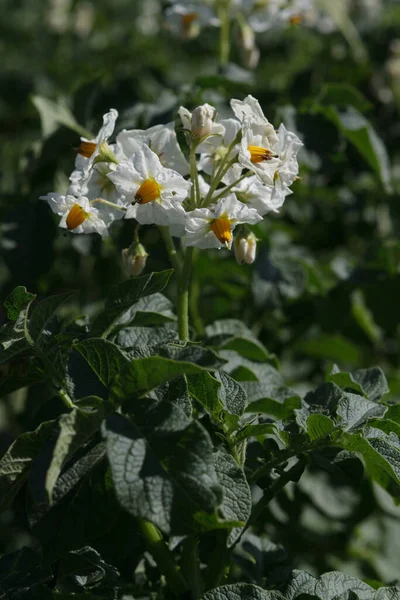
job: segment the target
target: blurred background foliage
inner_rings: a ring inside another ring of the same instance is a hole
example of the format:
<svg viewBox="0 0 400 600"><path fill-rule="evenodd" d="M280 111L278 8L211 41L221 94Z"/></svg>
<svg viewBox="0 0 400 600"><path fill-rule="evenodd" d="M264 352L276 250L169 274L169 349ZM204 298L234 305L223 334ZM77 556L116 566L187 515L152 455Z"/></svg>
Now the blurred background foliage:
<svg viewBox="0 0 400 600"><path fill-rule="evenodd" d="M143 128L172 120L181 103L190 109L205 101L216 105L221 117L229 116L229 98L251 94L259 100L267 117L277 127L282 119L306 144L300 156L300 179L278 215L268 215L256 229L259 240L258 258L252 267L239 266L226 251L199 252L193 274L193 297L204 325L221 318L242 318L272 353L276 353L287 384L302 393L320 383L333 361L343 370L380 365L387 375L393 401L400 398L400 240L400 38L400 5L385 1L378 20L359 31L366 56L360 58L339 30L327 35L300 26L268 32L257 37L261 55L257 68L251 73L240 64L240 52L233 41L231 63L222 71L217 62L218 29L206 29L197 40L184 41L171 36L163 27L161 5L155 0L44 0L38 4L25 0L3 0L3 16L0 25L0 55L4 57L0 79L0 301L18 284L42 297L75 289L80 292L76 314L94 314L112 285L124 278L119 251L131 243L134 224L115 222L110 240L104 243L96 236L73 236L58 228L56 219L39 196L53 190L65 192L82 129L97 132L103 113L113 106L120 112L119 128ZM273 504L265 518L272 542L249 538L243 544L240 566L262 580L271 565L284 567L288 558L298 566L317 572L339 568L356 575L388 581L398 578L400 531L399 511L382 491L365 482L357 491L353 475L338 486L335 473L323 474L315 464L293 493L287 489ZM45 393L41 385L5 397L0 405L3 449L18 432L35 427L61 409L45 405ZM30 541L20 510L1 515L2 551L10 551ZM150 254L147 271L166 269L169 262L156 228L142 227L142 241ZM346 127L345 116L365 120L361 134L353 136ZM279 538L287 550L274 545Z"/></svg>

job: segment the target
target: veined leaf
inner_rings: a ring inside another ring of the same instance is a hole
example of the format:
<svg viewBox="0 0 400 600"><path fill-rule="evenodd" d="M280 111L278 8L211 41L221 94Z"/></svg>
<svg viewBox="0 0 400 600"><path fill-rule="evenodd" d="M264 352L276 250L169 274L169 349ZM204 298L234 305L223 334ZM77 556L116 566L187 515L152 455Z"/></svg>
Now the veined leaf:
<svg viewBox="0 0 400 600"><path fill-rule="evenodd" d="M85 359L101 381L106 387L110 387L115 378L120 372L129 359L127 355L115 344L102 338L89 338L74 345L74 347Z"/></svg>
<svg viewBox="0 0 400 600"><path fill-rule="evenodd" d="M198 421L190 421L180 408L167 402L153 403L146 399L136 399L133 408L132 422L118 415L108 418L104 432L107 442L107 451L116 492L119 501L133 516L146 519L154 523L163 531L168 534L180 535L192 531L194 514L214 513L221 501L222 494L214 467L212 442L208 434Z"/></svg>
<svg viewBox="0 0 400 600"><path fill-rule="evenodd" d="M38 456L44 444L48 438L54 422L50 421L41 424L35 431L22 434L19 438L16 439L4 455L0 460L0 510L4 510L10 505L20 488L26 480L31 469L33 459Z"/></svg>
<svg viewBox="0 0 400 600"><path fill-rule="evenodd" d="M132 306L142 298L163 290L166 286L172 274L173 270L167 270L157 273L151 273L147 275L127 280L113 287L106 301L105 309L95 320L92 326L92 334L107 337L118 324L123 315L132 308Z"/></svg>

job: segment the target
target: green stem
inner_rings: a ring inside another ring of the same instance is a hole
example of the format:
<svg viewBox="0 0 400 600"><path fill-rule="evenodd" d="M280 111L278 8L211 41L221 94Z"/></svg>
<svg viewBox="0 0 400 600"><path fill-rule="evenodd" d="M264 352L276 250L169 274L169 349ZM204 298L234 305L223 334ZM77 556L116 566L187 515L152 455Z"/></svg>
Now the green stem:
<svg viewBox="0 0 400 600"><path fill-rule="evenodd" d="M101 203L110 206L124 212L128 211L127 210L127 208L116 204L101 198L97 198L89 202L92 205L96 203Z"/></svg>
<svg viewBox="0 0 400 600"><path fill-rule="evenodd" d="M272 459L257 469L247 478L249 485L253 484L259 479L269 474L271 470L279 466L297 455L302 455L315 449L323 447L334 446L340 445L338 439L333 441L328 437L321 438L304 445L301 449L282 450Z"/></svg>
<svg viewBox="0 0 400 600"><path fill-rule="evenodd" d="M210 188L206 197L202 205L202 206L206 206L210 203L213 194L221 181L223 177L232 165L236 163L237 161L236 157L226 163L226 159L222 161L220 166L216 172L215 176L211 183ZM229 153L226 155L229 156Z"/></svg>
<svg viewBox="0 0 400 600"><path fill-rule="evenodd" d="M239 178L234 182L225 188L224 188L220 194L213 198L213 201L217 201L221 198L225 196L231 189L238 185L241 181L250 176L254 174L251 172L247 172Z"/></svg>
<svg viewBox="0 0 400 600"><path fill-rule="evenodd" d="M225 573L229 563L231 551L227 547L227 531L220 530L216 532L216 543L213 551L211 555L207 570L205 576L205 589L208 590L215 588L219 585Z"/></svg>
<svg viewBox="0 0 400 600"><path fill-rule="evenodd" d="M221 68L225 67L229 63L230 47L230 21L229 16L230 8L230 0L224 0L220 2L220 7L218 12L221 23L220 29L219 44L219 63Z"/></svg>
<svg viewBox="0 0 400 600"><path fill-rule="evenodd" d="M77 406L74 403L71 399L68 393L62 388L57 388L56 391L58 395L63 401L67 408L71 409Z"/></svg>
<svg viewBox="0 0 400 600"><path fill-rule="evenodd" d="M157 527L150 522L145 520L139 520L139 527L148 550L156 562L161 572L164 576L169 587L178 598L187 593L188 589L187 584L174 560L172 555L161 534Z"/></svg>
<svg viewBox="0 0 400 600"><path fill-rule="evenodd" d="M189 307L191 319L194 327L198 336L203 337L205 332L205 329L200 315L198 309L200 290L199 284L196 278L193 278L191 286L189 301Z"/></svg>
<svg viewBox="0 0 400 600"><path fill-rule="evenodd" d="M195 151L196 147L193 143L190 152L190 173L192 184L191 196L191 200L192 208L198 207L200 202L200 192L198 176L196 158Z"/></svg>
<svg viewBox="0 0 400 600"><path fill-rule="evenodd" d="M176 272L177 277L179 278L181 271L182 265L181 267L181 262L180 258L178 254L174 243L168 226L158 226L161 234L169 256L171 263L173 267Z"/></svg>
<svg viewBox="0 0 400 600"><path fill-rule="evenodd" d="M192 600L195 600L201 596L203 586L199 566L199 558L198 554L197 541L195 535L189 535L186 539L183 545L182 560L182 570L190 587Z"/></svg>
<svg viewBox="0 0 400 600"><path fill-rule="evenodd" d="M189 320L188 316L189 300L190 278L194 249L193 247L188 247L186 250L181 274L179 278L178 291L178 328L180 341L189 341Z"/></svg>

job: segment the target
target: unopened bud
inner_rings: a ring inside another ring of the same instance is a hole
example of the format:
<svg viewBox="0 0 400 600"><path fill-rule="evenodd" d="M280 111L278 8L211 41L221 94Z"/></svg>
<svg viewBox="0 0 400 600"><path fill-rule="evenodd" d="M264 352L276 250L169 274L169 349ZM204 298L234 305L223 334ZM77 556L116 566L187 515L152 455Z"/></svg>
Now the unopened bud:
<svg viewBox="0 0 400 600"><path fill-rule="evenodd" d="M235 237L234 246L234 252L236 260L239 264L251 264L255 261L256 253L257 239L253 233L250 233L246 235L239 235Z"/></svg>
<svg viewBox="0 0 400 600"><path fill-rule="evenodd" d="M191 130L192 136L196 138L201 139L211 134L213 126L213 121L215 117L215 108L210 105L206 103L194 109L191 119Z"/></svg>
<svg viewBox="0 0 400 600"><path fill-rule="evenodd" d="M133 277L140 275L146 266L146 262L148 254L145 249L143 245L139 243L134 243L128 248L122 249L122 258L123 266L125 271L128 276Z"/></svg>
<svg viewBox="0 0 400 600"><path fill-rule="evenodd" d="M106 141L104 141L100 146L98 150L98 153L94 161L95 164L101 162L111 162L117 164L118 164L118 161L114 153Z"/></svg>
<svg viewBox="0 0 400 600"><path fill-rule="evenodd" d="M250 26L244 19L239 22L239 37L238 35L239 46L241 50L242 61L245 67L249 69L255 69L258 64L260 56L260 52L258 48L255 43L255 37L253 29Z"/></svg>

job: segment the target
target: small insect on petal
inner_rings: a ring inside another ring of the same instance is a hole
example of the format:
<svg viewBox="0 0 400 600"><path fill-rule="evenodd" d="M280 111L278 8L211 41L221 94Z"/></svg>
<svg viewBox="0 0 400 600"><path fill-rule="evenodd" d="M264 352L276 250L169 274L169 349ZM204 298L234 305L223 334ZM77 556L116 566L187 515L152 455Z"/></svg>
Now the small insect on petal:
<svg viewBox="0 0 400 600"><path fill-rule="evenodd" d="M66 224L69 230L74 230L86 220L87 214L78 204L74 204L70 210L68 215L66 219Z"/></svg>
<svg viewBox="0 0 400 600"><path fill-rule="evenodd" d="M272 151L266 148L251 145L247 147L250 153L251 157L250 159L252 163L258 163L270 160L276 156Z"/></svg>
<svg viewBox="0 0 400 600"><path fill-rule="evenodd" d="M211 226L211 228L218 239L222 243L229 246L232 240L231 224L229 219L225 217L221 217L214 220Z"/></svg>
<svg viewBox="0 0 400 600"><path fill-rule="evenodd" d="M86 158L90 158L94 152L96 148L96 144L95 142L91 142L83 141L80 145L78 149L78 154Z"/></svg>
<svg viewBox="0 0 400 600"><path fill-rule="evenodd" d="M138 204L145 204L159 198L160 194L160 187L155 180L148 179L140 186L135 195L135 199Z"/></svg>

